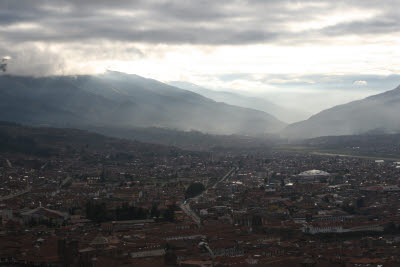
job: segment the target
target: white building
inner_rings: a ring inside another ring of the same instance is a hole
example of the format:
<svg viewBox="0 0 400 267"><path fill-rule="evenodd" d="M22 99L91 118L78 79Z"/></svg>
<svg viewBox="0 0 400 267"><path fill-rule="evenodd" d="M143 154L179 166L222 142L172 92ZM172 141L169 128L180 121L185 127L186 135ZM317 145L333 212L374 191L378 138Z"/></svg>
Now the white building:
<svg viewBox="0 0 400 267"><path fill-rule="evenodd" d="M297 175L297 176L293 179L301 183L308 183L316 181L320 181L322 179L327 179L330 175L329 173L321 170L307 170L309 171L305 171Z"/></svg>

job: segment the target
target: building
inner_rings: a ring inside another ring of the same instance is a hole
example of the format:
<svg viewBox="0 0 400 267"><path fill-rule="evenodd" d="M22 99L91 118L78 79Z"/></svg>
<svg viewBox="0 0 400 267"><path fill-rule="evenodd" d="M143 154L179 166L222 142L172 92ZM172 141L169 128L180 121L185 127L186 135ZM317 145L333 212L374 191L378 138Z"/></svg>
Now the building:
<svg viewBox="0 0 400 267"><path fill-rule="evenodd" d="M313 169L315 170L310 170L302 172L293 178L293 180L298 182L301 183L309 183L316 182L325 181L329 178L330 174L327 172L321 170L317 170Z"/></svg>

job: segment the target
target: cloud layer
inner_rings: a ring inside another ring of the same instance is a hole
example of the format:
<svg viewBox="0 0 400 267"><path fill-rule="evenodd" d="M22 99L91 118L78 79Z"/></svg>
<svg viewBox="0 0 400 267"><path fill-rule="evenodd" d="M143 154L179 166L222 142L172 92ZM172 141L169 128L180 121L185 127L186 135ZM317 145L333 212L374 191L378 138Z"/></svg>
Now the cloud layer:
<svg viewBox="0 0 400 267"><path fill-rule="evenodd" d="M347 44L394 42L399 40L386 39L387 35L396 36L400 31L400 21L396 12L400 7L400 1L396 0L377 1L371 0L340 0L336 1L322 0L285 1L263 0L223 0L219 1L209 0L188 1L146 0L129 1L125 0L113 1L102 0L98 1L88 0L34 0L2 0L0 4L0 53L13 53L44 51L54 52L60 56L56 48L67 50L75 50L79 53L92 54L106 43L115 43L123 51L112 54L97 54L98 59L112 60L126 56L126 49L133 44L160 45L191 45L199 47L206 46L217 47L222 45L233 46L255 45L296 46L305 46ZM132 55L143 53L134 47ZM70 62L72 54L62 59Z"/></svg>
<svg viewBox="0 0 400 267"><path fill-rule="evenodd" d="M242 44L271 42L276 43L291 43L295 41L309 42L309 38L323 38L330 35L386 34L399 32L399 23L396 12L400 2L396 0L378 1L339 1L274 1L270 0L236 1L216 1L210 0L188 1L93 1L89 0L69 1L56 0L52 1L40 0L35 1L23 0L19 1L3 0L0 4L0 24L6 39L19 42L30 41L80 41L88 39L157 43L226 44Z"/></svg>
<svg viewBox="0 0 400 267"><path fill-rule="evenodd" d="M8 73L26 75L39 75L93 73L101 72L109 68L164 80L185 80L205 86L225 89L229 87L244 91L267 91L273 93L295 83L297 92L305 92L304 88L322 90L329 86L328 80L344 75L351 78L347 87L337 88L343 90L356 87L369 88L370 81L365 79L364 75L379 75L384 76L400 74L400 62L394 60L400 56L400 23L397 12L400 8L400 0L304 0L300 1L288 0L198 0L194 1L182 0L119 0L115 1L103 0L0 0L0 57L11 56L6 66Z"/></svg>
<svg viewBox="0 0 400 267"><path fill-rule="evenodd" d="M5 40L17 42L48 41L55 42L73 42L87 40L114 40L130 42L181 44L205 44L210 45L229 44L277 43L282 44L307 43L311 41L323 41L330 36L363 35L377 35L399 32L400 26L396 10L400 7L400 3L396 0L376 1L369 0L307 1L274 1L270 0L228 1L201 0L197 1L154 1L150 0L140 1L113 1L73 0L69 1L55 0L51 1L43 0L32 1L28 0L3 0L0 4L0 28Z"/></svg>

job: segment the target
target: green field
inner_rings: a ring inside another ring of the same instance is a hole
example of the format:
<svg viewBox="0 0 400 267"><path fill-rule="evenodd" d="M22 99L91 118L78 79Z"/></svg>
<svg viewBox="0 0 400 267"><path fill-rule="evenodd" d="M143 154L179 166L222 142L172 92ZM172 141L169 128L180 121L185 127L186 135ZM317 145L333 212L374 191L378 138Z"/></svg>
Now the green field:
<svg viewBox="0 0 400 267"><path fill-rule="evenodd" d="M393 154L375 153L363 153L348 149L323 149L315 147L305 146L287 145L278 146L273 148L274 150L279 151L295 152L300 153L304 153L325 156L334 156L347 157L358 158L369 159L373 160L380 159L388 161L400 161L400 155Z"/></svg>

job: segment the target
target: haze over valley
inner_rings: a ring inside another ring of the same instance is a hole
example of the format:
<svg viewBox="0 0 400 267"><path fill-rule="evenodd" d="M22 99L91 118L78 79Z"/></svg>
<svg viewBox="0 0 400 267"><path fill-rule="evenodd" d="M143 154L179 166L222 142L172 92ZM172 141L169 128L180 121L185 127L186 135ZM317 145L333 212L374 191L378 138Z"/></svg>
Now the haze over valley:
<svg viewBox="0 0 400 267"><path fill-rule="evenodd" d="M34 77L7 75L0 76L0 107L1 111L0 120L17 122L40 126L46 125L60 127L77 127L86 129L115 128L119 130L107 131L117 133L121 129L154 127L182 131L198 131L206 134L262 136L272 136L292 139L302 139L325 136L377 133L400 133L400 118L397 113L400 107L400 87L389 91L328 109L313 115L310 118L303 112L281 106L261 97L250 97L235 93L210 90L192 84L180 82L171 82L172 86L155 80L108 70L105 74L93 75Z"/></svg>
<svg viewBox="0 0 400 267"><path fill-rule="evenodd" d="M0 103L1 112L0 119L6 121L14 121L32 124L75 127L80 126L135 127L157 127L175 129L186 131L193 130L216 134L231 134L256 135L279 132L286 124L271 115L261 111L234 106L209 99L198 94L134 75L129 75L116 72L108 72L102 75L88 76L58 76L43 78L12 76L4 75L0 77L1 98Z"/></svg>
<svg viewBox="0 0 400 267"><path fill-rule="evenodd" d="M392 90L376 95L325 110L313 116L307 120L290 125L282 132L283 136L296 139L312 138L322 136L351 135L355 135L371 133L400 133L400 118L398 114L400 110L400 85L398 87Z"/></svg>

